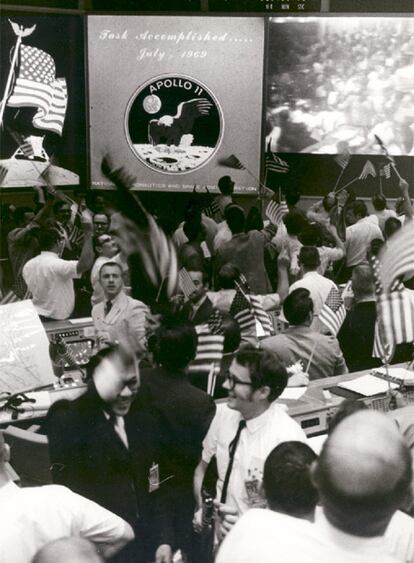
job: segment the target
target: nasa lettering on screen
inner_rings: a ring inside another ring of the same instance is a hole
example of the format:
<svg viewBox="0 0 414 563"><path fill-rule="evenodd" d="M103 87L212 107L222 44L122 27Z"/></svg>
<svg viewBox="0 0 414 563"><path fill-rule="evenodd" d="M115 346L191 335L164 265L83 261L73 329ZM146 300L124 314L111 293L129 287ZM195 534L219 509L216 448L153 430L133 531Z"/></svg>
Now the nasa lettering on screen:
<svg viewBox="0 0 414 563"><path fill-rule="evenodd" d="M274 152L337 154L348 152L352 154L382 154L384 145L391 155L414 155L414 17L399 17L271 18L269 25L269 37L267 71L268 81L266 112L265 143L267 148Z"/></svg>
<svg viewBox="0 0 414 563"><path fill-rule="evenodd" d="M128 16L88 16L88 27L91 177L92 187L106 187L111 185L101 172L102 156L109 153L115 165L124 165L136 178L135 188L145 190L192 191L194 187L214 189L220 176L231 174L239 192L254 192L258 184L261 140L262 72L264 33L263 18L239 18Z"/></svg>

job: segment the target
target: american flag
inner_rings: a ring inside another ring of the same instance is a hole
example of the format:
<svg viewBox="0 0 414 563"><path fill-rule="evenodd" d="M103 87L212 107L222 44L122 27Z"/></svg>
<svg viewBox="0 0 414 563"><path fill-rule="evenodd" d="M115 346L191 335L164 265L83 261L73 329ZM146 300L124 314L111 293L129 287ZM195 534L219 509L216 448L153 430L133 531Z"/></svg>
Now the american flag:
<svg viewBox="0 0 414 563"><path fill-rule="evenodd" d="M15 141L19 146L21 152L26 158L30 158L35 156L32 144L30 140L25 138L21 134L16 131L11 129L12 128L7 128L9 132L12 136Z"/></svg>
<svg viewBox="0 0 414 563"><path fill-rule="evenodd" d="M346 311L341 293L338 288L332 287L322 308L319 314L319 321L324 324L332 335L336 336L341 327L346 315Z"/></svg>
<svg viewBox="0 0 414 563"><path fill-rule="evenodd" d="M229 312L239 324L242 335L246 336L256 332L256 324L257 320L261 324L263 331L262 336L266 337L274 334L273 325L268 315L263 308L258 297L253 295L246 296L239 287L238 287Z"/></svg>
<svg viewBox="0 0 414 563"><path fill-rule="evenodd" d="M375 330L373 357L380 357L385 363L390 361L394 353L396 344L407 342L412 342L414 339L414 295L408 290L407 290L399 279L395 279L389 290L385 292L382 277L382 268L383 266L377 257L371 257L371 265L373 272L376 296L377 312L377 320Z"/></svg>
<svg viewBox="0 0 414 563"><path fill-rule="evenodd" d="M367 160L359 177L359 179L365 179L369 176L376 177L377 175L376 171L374 166L370 160Z"/></svg>
<svg viewBox="0 0 414 563"><path fill-rule="evenodd" d="M230 157L220 159L218 160L218 164L222 166L225 166L230 168L242 170L246 170L246 166L233 154L229 156Z"/></svg>
<svg viewBox="0 0 414 563"><path fill-rule="evenodd" d="M240 287L241 291L245 293L251 293L251 290L246 277L242 272L239 275L238 281L234 282L236 283L236 287Z"/></svg>
<svg viewBox="0 0 414 563"><path fill-rule="evenodd" d="M67 107L67 88L65 78L55 78L55 64L51 55L35 47L22 45L20 49L20 63L19 74L17 78L11 95L6 105L13 107L34 107L39 108L33 119L33 126L40 129L45 129L61 135Z"/></svg>
<svg viewBox="0 0 414 563"><path fill-rule="evenodd" d="M382 170L385 178L388 179L392 178L391 177L391 164L389 163L385 165Z"/></svg>
<svg viewBox="0 0 414 563"><path fill-rule="evenodd" d="M351 156L349 152L343 152L345 153L338 154L334 159L337 164L343 169L345 169L347 166L349 162Z"/></svg>
<svg viewBox="0 0 414 563"><path fill-rule="evenodd" d="M182 291L187 301L189 299L190 295L192 295L197 289L188 271L184 267L179 270L179 284Z"/></svg>
<svg viewBox="0 0 414 563"><path fill-rule="evenodd" d="M289 167L288 163L276 155L272 153L266 153L265 160L265 167L266 171L269 171L279 173L286 173L289 171Z"/></svg>
<svg viewBox="0 0 414 563"><path fill-rule="evenodd" d="M409 221L388 240L387 245L380 251L379 258L381 265L381 269L380 273L383 285L383 291L389 291L396 280L407 274L411 276L414 274L414 225Z"/></svg>
<svg viewBox="0 0 414 563"><path fill-rule="evenodd" d="M279 225L282 220L284 215L286 215L289 211L285 201L278 202L271 200L266 207L265 214L274 225Z"/></svg>
<svg viewBox="0 0 414 563"><path fill-rule="evenodd" d="M252 306L253 312L255 317L257 321L259 321L262 326L264 332L263 336L267 337L274 334L274 328L271 320L268 314L264 310L258 297L254 295L251 295L248 297Z"/></svg>
<svg viewBox="0 0 414 563"><path fill-rule="evenodd" d="M212 199L214 200L209 205L204 208L203 207L202 213L208 217L213 219L216 214L220 212L220 208L216 199Z"/></svg>
<svg viewBox="0 0 414 563"><path fill-rule="evenodd" d="M253 314L251 305L245 294L237 287L236 293L232 302L229 312L232 317L238 322L242 334L250 334L255 327L256 322Z"/></svg>
<svg viewBox="0 0 414 563"><path fill-rule="evenodd" d="M213 333L208 323L200 325L196 325L195 328L198 337L195 359L189 364L188 369L189 373L202 373L209 374L212 372L216 374L220 372L221 361L223 356L224 340L224 335L221 333Z"/></svg>

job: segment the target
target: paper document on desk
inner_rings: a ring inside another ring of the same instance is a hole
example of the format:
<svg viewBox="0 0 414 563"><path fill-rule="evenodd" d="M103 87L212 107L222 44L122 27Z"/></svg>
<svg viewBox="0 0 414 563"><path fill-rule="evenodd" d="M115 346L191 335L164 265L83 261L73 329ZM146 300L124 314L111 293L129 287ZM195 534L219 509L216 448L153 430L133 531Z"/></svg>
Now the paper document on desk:
<svg viewBox="0 0 414 563"><path fill-rule="evenodd" d="M398 385L394 383L385 381L379 378L369 374L365 375L350 381L345 381L338 384L338 387L346 389L367 397L373 396L382 393L386 393L390 389L394 389L398 388Z"/></svg>
<svg viewBox="0 0 414 563"><path fill-rule="evenodd" d="M375 373L378 374L385 379L388 379L393 382L412 386L414 383L414 371L401 367L388 367L387 370L384 366L379 368L375 368Z"/></svg>
<svg viewBox="0 0 414 563"><path fill-rule="evenodd" d="M306 392L308 388L305 386L301 386L303 387L286 387L285 389L279 397L279 399L282 399L297 400Z"/></svg>
<svg viewBox="0 0 414 563"><path fill-rule="evenodd" d="M26 300L18 302L0 306L0 393L5 392L16 393L56 382L49 354L49 341L43 326L31 301Z"/></svg>

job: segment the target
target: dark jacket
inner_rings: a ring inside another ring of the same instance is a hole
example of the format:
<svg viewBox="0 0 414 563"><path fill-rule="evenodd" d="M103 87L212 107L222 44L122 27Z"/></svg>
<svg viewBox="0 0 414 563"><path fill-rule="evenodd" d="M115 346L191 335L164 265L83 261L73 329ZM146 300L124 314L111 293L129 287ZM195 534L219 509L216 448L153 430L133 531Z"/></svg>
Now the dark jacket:
<svg viewBox="0 0 414 563"><path fill-rule="evenodd" d="M152 550L161 543L170 543L172 533L169 524L169 517L162 488L150 494L148 480L150 467L154 463L159 463L159 432L156 420L144 406L139 395L135 400L128 414L124 418L129 446L128 450L115 431L112 423L104 414L104 403L98 395L94 385L91 381L85 394L73 401L59 401L50 408L47 416L46 427L54 482L65 485L80 494L94 501L123 518L139 531L139 541L148 540L148 549ZM163 479L163 470L160 464L160 478Z"/></svg>
<svg viewBox="0 0 414 563"><path fill-rule="evenodd" d="M188 302L183 306L180 312L180 318L184 321L186 321L190 324L195 326L201 324L206 323L215 310L211 301L208 297L207 297L196 312L193 318L190 318L192 313L192 305Z"/></svg>
<svg viewBox="0 0 414 563"><path fill-rule="evenodd" d="M161 432L160 437L163 460L168 473L175 476L171 481L172 486L192 484L194 470L199 461L201 453L203 440L215 413L216 407L213 399L208 394L192 385L184 372L172 373L161 367L141 371L142 384L141 395L146 404L150 404L153 415L157 417Z"/></svg>

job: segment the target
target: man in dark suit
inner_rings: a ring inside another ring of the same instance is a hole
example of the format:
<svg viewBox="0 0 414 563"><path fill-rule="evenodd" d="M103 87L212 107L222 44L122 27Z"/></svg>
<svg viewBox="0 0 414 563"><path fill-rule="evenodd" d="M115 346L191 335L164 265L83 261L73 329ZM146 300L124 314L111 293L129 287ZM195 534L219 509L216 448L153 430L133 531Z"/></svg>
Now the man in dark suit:
<svg viewBox="0 0 414 563"><path fill-rule="evenodd" d="M165 493L160 482L167 476L159 463L159 432L156 421L137 394L140 387L140 373L134 357L125 358L125 353L107 349L93 357L88 367L89 383L85 394L73 401L59 401L52 406L48 413L46 424L54 482L65 485L80 494L98 503L122 517L134 527L136 539L133 553L120 560L138 562L155 561L159 563L171 563L171 536L165 500Z"/></svg>
<svg viewBox="0 0 414 563"><path fill-rule="evenodd" d="M215 310L211 301L207 296L208 286L208 275L199 269L189 269L188 272L191 279L195 287L195 291L191 294L188 302L181 308L180 316L182 320L195 326L201 324L206 323Z"/></svg>
<svg viewBox="0 0 414 563"><path fill-rule="evenodd" d="M192 490L192 477L201 455L202 442L215 412L215 404L212 398L203 391L190 384L186 372L186 368L195 355L197 340L195 330L187 325L181 325L174 323L158 328L154 353L158 367L142 371L142 385L141 394L143 399L151 408L161 427L161 454L160 463L173 478L165 484L168 488L170 507L174 512L175 548L181 548L187 555L188 561L192 561L192 518L194 510L194 502Z"/></svg>

